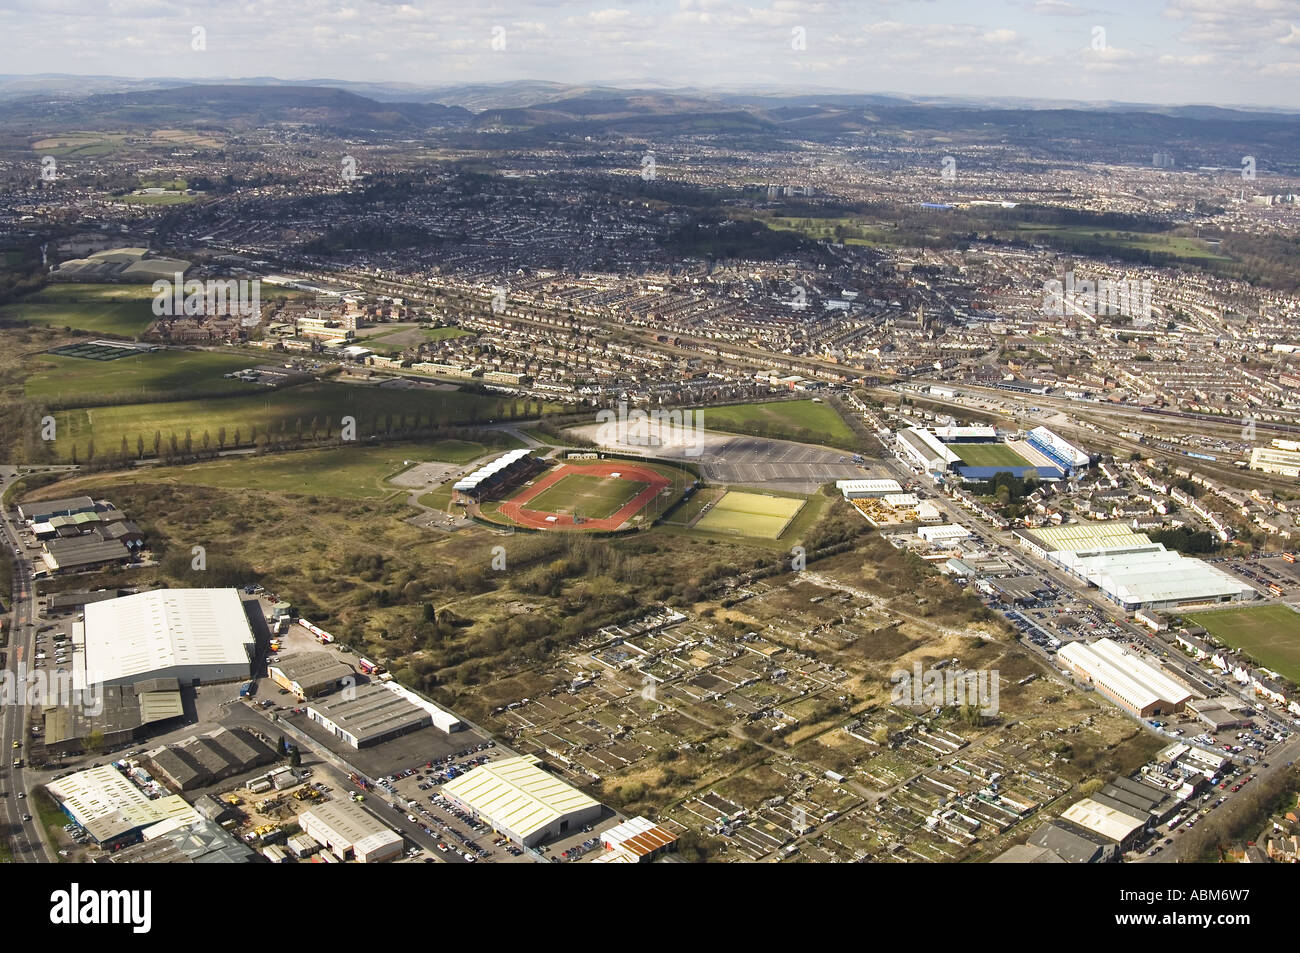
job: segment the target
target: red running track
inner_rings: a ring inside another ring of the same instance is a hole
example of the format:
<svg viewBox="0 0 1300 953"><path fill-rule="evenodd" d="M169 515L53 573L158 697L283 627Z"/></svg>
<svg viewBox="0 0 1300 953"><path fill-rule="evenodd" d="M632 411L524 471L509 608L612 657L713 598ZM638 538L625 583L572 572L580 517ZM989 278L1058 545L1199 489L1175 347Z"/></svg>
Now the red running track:
<svg viewBox="0 0 1300 953"><path fill-rule="evenodd" d="M542 529L575 528L605 531L616 530L642 509L670 483L669 479L649 468L623 461L584 465L564 464L549 472L511 499L500 506L498 512L522 526ZM607 477L618 472L621 478L646 483L647 487L610 517L599 519L584 518L582 524L575 524L572 515L546 512L528 509L525 504L568 475L574 474ZM547 520L547 516L556 516L554 521Z"/></svg>

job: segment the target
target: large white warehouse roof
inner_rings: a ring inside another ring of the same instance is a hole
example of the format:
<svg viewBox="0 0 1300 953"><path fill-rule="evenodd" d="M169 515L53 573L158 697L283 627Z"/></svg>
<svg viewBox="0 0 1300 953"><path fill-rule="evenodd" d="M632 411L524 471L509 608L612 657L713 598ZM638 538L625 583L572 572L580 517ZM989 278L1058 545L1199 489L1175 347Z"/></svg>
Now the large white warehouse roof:
<svg viewBox="0 0 1300 953"><path fill-rule="evenodd" d="M1178 707L1193 696L1188 689L1156 668L1109 639L1102 639L1089 645L1081 642L1070 643L1059 650L1058 657L1073 669L1086 675L1097 685L1120 699L1136 712L1162 701Z"/></svg>
<svg viewBox="0 0 1300 953"><path fill-rule="evenodd" d="M598 809L600 804L584 793L538 767L538 758L531 756L523 756L487 763L444 785L442 790L473 810L497 828L508 832L525 841L563 817Z"/></svg>
<svg viewBox="0 0 1300 953"><path fill-rule="evenodd" d="M208 676L214 680L247 676L255 638L237 591L232 588L158 590L87 604L84 617L85 660L83 677L93 683L118 684L169 674L179 678Z"/></svg>

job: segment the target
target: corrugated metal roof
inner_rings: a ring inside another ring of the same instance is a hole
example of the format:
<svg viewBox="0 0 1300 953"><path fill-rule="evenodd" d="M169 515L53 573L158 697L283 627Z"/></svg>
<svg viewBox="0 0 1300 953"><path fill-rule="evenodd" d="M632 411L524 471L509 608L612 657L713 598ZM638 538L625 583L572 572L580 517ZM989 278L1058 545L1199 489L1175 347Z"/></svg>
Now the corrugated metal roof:
<svg viewBox="0 0 1300 953"><path fill-rule="evenodd" d="M535 756L522 756L485 764L443 786L444 792L452 795L497 826L525 838L549 825L562 816L598 806L594 799L538 767L539 761Z"/></svg>

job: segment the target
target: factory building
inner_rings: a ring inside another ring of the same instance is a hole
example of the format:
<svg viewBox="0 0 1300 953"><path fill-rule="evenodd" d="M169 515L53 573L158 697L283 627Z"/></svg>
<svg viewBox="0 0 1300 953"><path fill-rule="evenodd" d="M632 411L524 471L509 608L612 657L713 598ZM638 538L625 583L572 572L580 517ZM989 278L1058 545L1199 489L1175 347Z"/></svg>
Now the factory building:
<svg viewBox="0 0 1300 953"><path fill-rule="evenodd" d="M1144 718L1180 712L1193 697L1191 691L1161 670L1109 639L1102 639L1089 645L1082 642L1072 642L1061 648L1056 657L1076 676L1091 682L1095 688L1134 714Z"/></svg>
<svg viewBox="0 0 1300 953"><path fill-rule="evenodd" d="M836 481L835 485L845 500L869 498L879 498L894 494L900 494L904 491L898 481L887 479L852 479Z"/></svg>
<svg viewBox="0 0 1300 953"><path fill-rule="evenodd" d="M346 685L355 685L355 671L348 665L329 652L313 652L285 657L274 663L268 665L268 674L276 684L292 693L300 700L330 693Z"/></svg>
<svg viewBox="0 0 1300 953"><path fill-rule="evenodd" d="M183 686L249 679L256 640L243 603L235 588L218 589L161 589L86 605L83 622L73 625L73 642L84 644L84 667L74 668L74 683L78 689L90 684L121 685L156 678L174 678Z"/></svg>
<svg viewBox="0 0 1300 953"><path fill-rule="evenodd" d="M297 817L302 831L341 861L354 860L359 863L377 863L399 858L403 850L404 839L363 808L347 800L336 800L312 806Z"/></svg>
<svg viewBox="0 0 1300 953"><path fill-rule="evenodd" d="M525 846L531 846L576 830L598 818L603 808L597 801L539 767L539 758L529 755L490 762L480 766L444 785L441 791L449 800L491 825L494 830Z"/></svg>
<svg viewBox="0 0 1300 953"><path fill-rule="evenodd" d="M634 862L641 863L653 861L657 857L676 848L677 835L644 817L639 816L630 819L601 834L601 842L607 851L626 854Z"/></svg>
<svg viewBox="0 0 1300 953"><path fill-rule="evenodd" d="M367 747L420 729L434 723L430 712L397 693L388 689L385 684L368 683L359 686L352 692L315 701L306 708L308 718L353 748Z"/></svg>
<svg viewBox="0 0 1300 953"><path fill-rule="evenodd" d="M1295 478L1300 476L1300 452L1293 450L1260 447L1256 447L1251 450L1249 468L1252 470Z"/></svg>

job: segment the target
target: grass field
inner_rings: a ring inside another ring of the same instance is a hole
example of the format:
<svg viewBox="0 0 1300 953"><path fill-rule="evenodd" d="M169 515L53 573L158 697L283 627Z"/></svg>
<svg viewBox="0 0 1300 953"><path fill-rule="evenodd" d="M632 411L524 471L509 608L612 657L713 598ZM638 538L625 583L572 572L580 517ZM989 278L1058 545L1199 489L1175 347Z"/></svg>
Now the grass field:
<svg viewBox="0 0 1300 953"><path fill-rule="evenodd" d="M117 451L123 436L134 454L138 436L150 452L156 431L166 447L172 433L181 441L188 430L197 448L205 431L215 447L221 427L227 431L226 447L233 447L235 431L240 431L241 444L248 445L251 432L293 435L300 422L305 434L310 435L314 418L323 436L328 422L332 433L337 434L342 416L356 417L358 440L387 433L387 418L391 415L395 431L404 417L410 427L430 424L441 426L501 419L510 402L449 390L403 390L324 382L318 382L250 395L204 400L128 404L57 411L56 456L69 460L74 443L83 461L88 441L93 439L99 450Z"/></svg>
<svg viewBox="0 0 1300 953"><path fill-rule="evenodd" d="M153 293L149 284L105 285L81 284L60 284L47 287L19 302L0 307L0 320L17 321L54 327L65 327L109 335L134 338L146 330L155 319L152 309Z"/></svg>
<svg viewBox="0 0 1300 953"><path fill-rule="evenodd" d="M809 400L795 400L701 408L697 415L705 429L805 442L824 443L840 446L853 446L857 438L835 410L826 404Z"/></svg>
<svg viewBox="0 0 1300 953"><path fill-rule="evenodd" d="M223 374L251 366L246 357L210 352L165 350L131 355L110 361L100 361L46 354L34 359L35 370L24 384L28 398L43 399L58 398L66 402L94 397L135 395L146 400L153 394L189 390L224 390L234 393L257 390L257 385L224 378Z"/></svg>
<svg viewBox="0 0 1300 953"><path fill-rule="evenodd" d="M1267 606L1191 614L1184 617L1190 622L1202 626L1212 635L1231 647L1240 649L1263 665L1274 670L1292 682L1300 683L1300 614L1283 605Z"/></svg>
<svg viewBox="0 0 1300 953"><path fill-rule="evenodd" d="M526 508L534 511L573 514L589 519L604 519L610 517L647 487L646 483L623 479L571 473L527 503Z"/></svg>
<svg viewBox="0 0 1300 953"><path fill-rule="evenodd" d="M997 443L960 443L949 445L952 450L959 455L964 463L972 467L1003 466L1021 467L1031 465L1028 461L1005 444Z"/></svg>
<svg viewBox="0 0 1300 953"><path fill-rule="evenodd" d="M430 461L464 464L496 448L461 439L430 442L415 442L386 446L359 446L277 453L264 456L230 456L189 466L145 468L125 474L112 474L112 484L139 483L208 486L238 491L247 489L358 500L377 499L401 490L385 481L414 463ZM67 482L70 490L101 483L109 477L93 476Z"/></svg>
<svg viewBox="0 0 1300 953"><path fill-rule="evenodd" d="M805 500L729 490L696 524L694 528L708 532L735 534L760 538L777 539L804 505Z"/></svg>
<svg viewBox="0 0 1300 953"><path fill-rule="evenodd" d="M389 350L396 351L421 344L453 339L466 336L472 336L472 332L456 327L418 327L401 327L366 336L361 340L365 345L377 351Z"/></svg>

